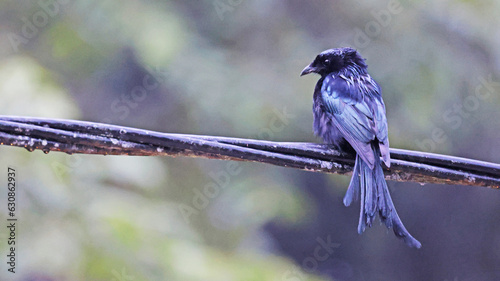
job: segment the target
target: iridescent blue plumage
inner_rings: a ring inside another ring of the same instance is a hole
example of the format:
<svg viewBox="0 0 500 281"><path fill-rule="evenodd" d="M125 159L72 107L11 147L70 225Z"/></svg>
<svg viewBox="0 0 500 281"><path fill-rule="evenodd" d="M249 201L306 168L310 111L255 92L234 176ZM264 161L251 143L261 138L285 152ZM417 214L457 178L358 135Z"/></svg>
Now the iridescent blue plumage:
<svg viewBox="0 0 500 281"><path fill-rule="evenodd" d="M392 228L397 236L403 238L407 245L420 248L421 244L411 236L402 223L396 211L388 190L381 165L382 160L389 168L390 160L387 123L384 104L379 86L366 71L367 65L357 51L351 48L341 48L328 50L320 53L312 63L303 70L302 75L314 72L320 74L321 78L316 85L313 98L314 128L315 134L323 138L326 143L334 144L340 148L352 148L356 153L356 160L352 178L344 199L344 203L347 207L355 200L361 198L360 219L357 232L362 233L367 226L371 226L377 212L388 228Z"/></svg>

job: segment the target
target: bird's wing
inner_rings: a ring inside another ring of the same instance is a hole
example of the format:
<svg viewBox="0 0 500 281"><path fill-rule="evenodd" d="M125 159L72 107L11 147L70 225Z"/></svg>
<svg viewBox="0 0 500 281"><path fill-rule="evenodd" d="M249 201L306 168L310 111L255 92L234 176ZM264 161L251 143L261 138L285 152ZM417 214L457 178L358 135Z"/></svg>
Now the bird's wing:
<svg viewBox="0 0 500 281"><path fill-rule="evenodd" d="M324 78L321 90L322 100L327 112L331 114L333 122L345 138L368 165L373 168L375 160L374 152L371 147L371 142L377 138L380 143L381 149L384 162L388 162L388 156L387 123L385 115L385 107L381 98L375 98L380 95L380 88L372 79L368 77L371 81L365 81L361 79L355 80L340 76L329 75ZM377 91L377 94L370 91Z"/></svg>
<svg viewBox="0 0 500 281"><path fill-rule="evenodd" d="M385 106L381 98L375 98L374 120L376 132L376 136L379 142L380 152L383 160L387 167L390 167L390 156L389 147L388 132L388 128L386 116Z"/></svg>

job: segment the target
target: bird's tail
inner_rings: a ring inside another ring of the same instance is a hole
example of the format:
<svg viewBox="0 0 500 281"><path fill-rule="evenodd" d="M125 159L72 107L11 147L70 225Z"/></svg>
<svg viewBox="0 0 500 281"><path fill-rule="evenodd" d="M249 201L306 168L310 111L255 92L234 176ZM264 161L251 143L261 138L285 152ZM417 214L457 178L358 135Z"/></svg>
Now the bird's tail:
<svg viewBox="0 0 500 281"><path fill-rule="evenodd" d="M371 226L375 216L378 211L382 222L389 228L393 228L395 235L403 239L408 246L417 248L421 248L421 243L417 240L407 231L397 213L391 198L381 165L380 156L380 150L377 144L373 144L372 147L375 157L374 169L370 169L369 165L364 162L359 155L357 155L351 181L343 201L347 207L354 201L361 197L361 201L360 216L358 228L358 234L364 232L366 226Z"/></svg>

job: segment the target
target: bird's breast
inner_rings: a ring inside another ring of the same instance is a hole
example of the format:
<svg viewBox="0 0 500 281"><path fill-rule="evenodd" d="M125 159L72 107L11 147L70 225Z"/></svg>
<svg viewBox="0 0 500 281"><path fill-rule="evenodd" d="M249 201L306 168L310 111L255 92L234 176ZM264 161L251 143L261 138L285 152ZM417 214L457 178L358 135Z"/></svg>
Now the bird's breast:
<svg viewBox="0 0 500 281"><path fill-rule="evenodd" d="M339 146L345 141L337 127L333 124L332 119L331 113L327 112L323 103L319 95L315 92L313 104L313 112L314 118L313 125L314 133L323 139L325 143L332 144Z"/></svg>

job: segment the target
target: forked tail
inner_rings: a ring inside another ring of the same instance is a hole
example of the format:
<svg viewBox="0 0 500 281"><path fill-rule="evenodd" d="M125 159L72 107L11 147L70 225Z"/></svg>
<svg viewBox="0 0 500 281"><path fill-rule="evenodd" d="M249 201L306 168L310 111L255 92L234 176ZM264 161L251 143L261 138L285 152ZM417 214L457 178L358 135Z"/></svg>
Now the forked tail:
<svg viewBox="0 0 500 281"><path fill-rule="evenodd" d="M361 199L360 217L358 227L358 234L364 232L366 226L371 226L378 210L378 212L383 223L389 228L393 228L395 235L403 239L408 246L417 248L421 248L421 243L417 240L407 231L398 215L390 195L384 176L379 155L380 151L378 145L372 144L375 156L375 164L373 170L357 155L351 181L343 201L345 206L349 206L353 200Z"/></svg>

